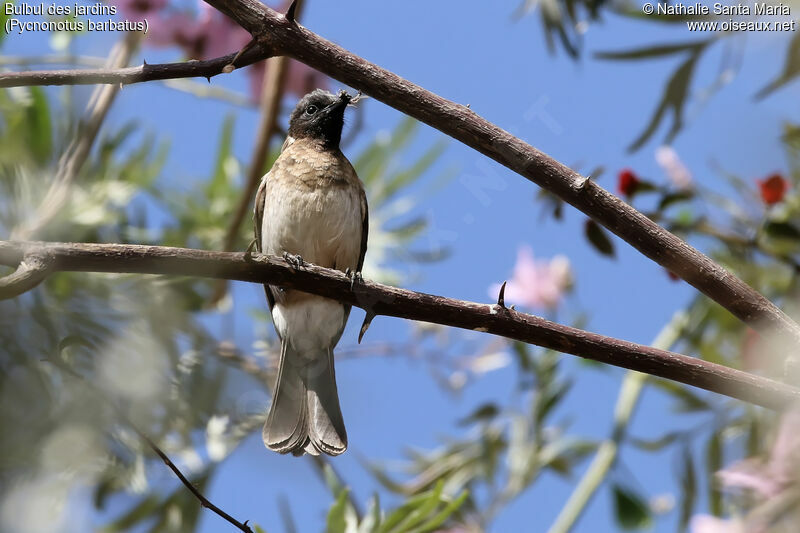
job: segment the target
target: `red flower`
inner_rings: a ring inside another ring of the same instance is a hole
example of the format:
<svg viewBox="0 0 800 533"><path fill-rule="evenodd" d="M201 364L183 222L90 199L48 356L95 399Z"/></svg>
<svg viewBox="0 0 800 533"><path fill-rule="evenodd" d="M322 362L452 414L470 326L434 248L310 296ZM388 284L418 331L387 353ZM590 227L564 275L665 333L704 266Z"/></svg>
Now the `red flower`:
<svg viewBox="0 0 800 533"><path fill-rule="evenodd" d="M757 181L759 188L761 197L765 204L769 206L776 204L782 201L788 188L788 182L780 174L776 173L767 177L766 179Z"/></svg>
<svg viewBox="0 0 800 533"><path fill-rule="evenodd" d="M676 274L669 270L666 270L667 275L670 280L674 282L680 281L681 278Z"/></svg>
<svg viewBox="0 0 800 533"><path fill-rule="evenodd" d="M618 175L618 189L619 193L627 197L632 196L636 191L640 182L640 180L632 170L627 168L620 171Z"/></svg>

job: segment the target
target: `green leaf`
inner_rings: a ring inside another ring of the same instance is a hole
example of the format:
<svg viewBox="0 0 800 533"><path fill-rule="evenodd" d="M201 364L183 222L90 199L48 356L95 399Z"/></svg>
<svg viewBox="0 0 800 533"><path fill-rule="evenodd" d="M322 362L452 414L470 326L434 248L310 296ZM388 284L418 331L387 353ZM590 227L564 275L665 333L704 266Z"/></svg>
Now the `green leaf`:
<svg viewBox="0 0 800 533"><path fill-rule="evenodd" d="M110 533L126 531L148 519L155 513L157 513L162 504L157 495L151 495L144 498L127 512L109 524L102 528L101 532Z"/></svg>
<svg viewBox="0 0 800 533"><path fill-rule="evenodd" d="M659 211L662 211L674 204L690 200L694 197L694 192L690 190L685 190L681 191L673 192L664 195L661 199L658 207Z"/></svg>
<svg viewBox="0 0 800 533"><path fill-rule="evenodd" d="M711 406L707 401L690 390L688 386L665 379L652 379L650 382L663 391L669 394L678 401L676 410L680 412L690 412L711 410Z"/></svg>
<svg viewBox="0 0 800 533"><path fill-rule="evenodd" d="M763 230L766 235L773 238L779 239L800 240L800 230L791 223L787 222L768 221L764 225Z"/></svg>
<svg viewBox="0 0 800 533"><path fill-rule="evenodd" d="M489 402L479 405L472 413L456 422L460 425L470 425L476 422L484 421L489 421L495 418L499 414L500 410L498 406L495 403Z"/></svg>
<svg viewBox="0 0 800 533"><path fill-rule="evenodd" d="M339 491L339 493L335 502L329 511L327 518L327 533L346 533L347 524L346 523L347 502L348 490L344 489Z"/></svg>
<svg viewBox="0 0 800 533"><path fill-rule="evenodd" d="M762 99L781 87L791 81L800 74L800 31L795 33L788 46L786 56L784 63L783 71L779 76L769 83L756 94L756 99Z"/></svg>
<svg viewBox="0 0 800 533"><path fill-rule="evenodd" d="M444 481L440 479L436 484L433 490L429 492L427 497L414 509L405 516L391 531L397 533L408 531L414 531L416 527L426 520L426 518L434 512L440 503L442 492L444 485Z"/></svg>
<svg viewBox="0 0 800 533"><path fill-rule="evenodd" d="M649 440L645 439L631 438L630 443L641 450L653 452L661 450L675 442L678 438L682 437L686 433L679 431L675 431L673 432L669 432L658 438Z"/></svg>
<svg viewBox="0 0 800 533"><path fill-rule="evenodd" d="M603 255L614 257L615 253L614 246L607 232L601 226L591 219L587 219L585 226L585 236L594 248Z"/></svg>
<svg viewBox="0 0 800 533"><path fill-rule="evenodd" d="M701 49L709 43L709 40L700 40L683 43L660 45L653 46L622 51L601 51L594 54L595 58L603 60L630 60L647 59L666 56L687 51L694 51Z"/></svg>
<svg viewBox="0 0 800 533"><path fill-rule="evenodd" d="M45 92L39 87L34 86L28 88L30 92L31 100L30 104L25 108L26 120L28 127L26 130L28 137L28 143L34 156L38 164L43 164L48 162L51 156L52 150L52 128L50 116L50 109Z"/></svg>
<svg viewBox="0 0 800 533"><path fill-rule="evenodd" d="M666 87L661 100L649 123L643 132L629 147L629 151L635 151L642 147L654 133L668 110L673 110L673 122L664 142L668 145L683 126L683 110L694 69L703 49L698 47L689 56L676 70L670 79Z"/></svg>
<svg viewBox="0 0 800 533"><path fill-rule="evenodd" d="M432 166L445 150L447 144L445 140L441 140L435 143L409 168L394 175L376 187L376 191L371 199L377 206L389 199L399 190L413 182Z"/></svg>
<svg viewBox="0 0 800 533"><path fill-rule="evenodd" d="M0 45L2 45L3 41L6 36L5 27L6 21L8 20L9 16L5 14L6 7L4 6L14 4L10 1L5 1L1 7L2 11L0 11Z"/></svg>
<svg viewBox="0 0 800 533"><path fill-rule="evenodd" d="M719 429L716 429L709 438L706 447L706 460L707 474L709 481L708 485L709 493L709 509L711 513L716 516L721 516L722 512L722 494L718 487L714 481L714 477L717 471L721 470L723 465L723 454L722 437Z"/></svg>
<svg viewBox="0 0 800 533"><path fill-rule="evenodd" d="M375 533L377 532L381 522L381 515L379 495L376 492L370 500L367 511L363 519L358 528L358 533Z"/></svg>
<svg viewBox="0 0 800 533"><path fill-rule="evenodd" d="M648 528L652 523L652 517L648 506L643 499L633 492L618 485L614 485L613 490L615 515L618 523L622 529L628 530Z"/></svg>
<svg viewBox="0 0 800 533"><path fill-rule="evenodd" d="M229 114L224 121L220 136L214 168L212 175L206 190L209 199L213 199L223 195L227 196L226 192L230 190L229 183L229 177L227 169L229 160L232 156L233 132L235 121L235 115Z"/></svg>
<svg viewBox="0 0 800 533"><path fill-rule="evenodd" d="M682 502L681 500L679 523L679 531L685 531L694 509L696 501L697 491L697 478L695 470L694 463L689 447L685 445L683 453L683 465L680 477Z"/></svg>
<svg viewBox="0 0 800 533"><path fill-rule="evenodd" d="M417 529L421 532L426 532L433 531L440 527L449 517L457 511L466 500L469 494L469 492L465 490L456 498L447 504L444 508Z"/></svg>
<svg viewBox="0 0 800 533"><path fill-rule="evenodd" d="M396 509L387 516L380 528L380 533L399 533L398 526L413 510L422 505L430 498L430 490L409 498L403 505Z"/></svg>
<svg viewBox="0 0 800 533"><path fill-rule="evenodd" d="M377 141L373 142L365 151L356 158L354 166L368 190L374 182L385 175L392 154L397 153L411 141L418 127L419 123L414 119L407 117L399 123L392 133L388 144Z"/></svg>

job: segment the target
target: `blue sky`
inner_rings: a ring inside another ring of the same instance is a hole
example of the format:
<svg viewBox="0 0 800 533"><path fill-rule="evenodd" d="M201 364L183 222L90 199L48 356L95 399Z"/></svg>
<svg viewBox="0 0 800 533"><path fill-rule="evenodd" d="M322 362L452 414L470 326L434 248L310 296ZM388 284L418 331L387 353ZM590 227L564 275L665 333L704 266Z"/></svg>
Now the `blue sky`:
<svg viewBox="0 0 800 533"><path fill-rule="evenodd" d="M591 53L707 37L676 26L630 21L611 16L589 28L583 59L574 63L562 53L548 55L537 14L515 21L510 17L517 3L457 2L308 1L302 20L307 27L355 53L456 102L469 103L473 110L561 161L587 172L600 164L607 170L598 183L613 190L617 170L627 166L654 181L667 180L653 158L666 128L634 155L625 149L646 125L665 83L681 60L676 58L623 63L594 60ZM648 344L670 317L689 302L693 289L669 281L663 270L615 238L617 257L610 261L591 250L582 237L583 215L569 208L562 224L543 217L536 186L451 139L446 152L426 182L420 183L417 212L429 216L433 228L419 245L448 245L454 253L445 262L409 267L410 288L468 300L487 301L487 286L510 277L518 246L529 244L537 256L567 255L573 265L577 288L559 318L570 318L570 310L589 313L588 330ZM454 423L485 399L507 400L515 374L510 368L487 375L456 398L442 392L421 363L400 358L366 358L339 363L337 377L351 445L346 455L334 461L363 504L375 487L359 461L362 457L396 459L407 446L431 448L440 436L464 434ZM787 35L742 35L743 63L735 79L706 102L696 97L717 76L722 49L718 46L701 60L687 111L685 128L673 145L698 182L725 193L711 166L713 161L749 180L786 168L777 140L783 120L800 120L796 83L757 104L752 95L780 71ZM134 117L172 146L162 182L175 187L193 175L209 174L222 121L229 111L236 111L235 152L246 165L253 147L256 113L211 100L199 100L155 83L125 87L108 120L118 124ZM207 495L232 515L263 525L267 531L282 531L276 496L286 494L301 531L317 531L330 498L308 462L266 452L257 435L247 440L218 473ZM572 419L571 432L600 439L609 433L613 408L623 372L586 370L566 355L566 369L576 369L577 383L557 419ZM571 491L574 481L546 475L497 518L492 531L546 530ZM625 448L621 473L650 497L676 491L673 454L647 455ZM649 390L631 428L634 435L655 437L670 427L694 424L699 420L670 415L668 401ZM264 307L261 288L236 286L235 339L242 346L250 346L257 333L247 310ZM346 154L353 156L380 131L393 129L402 115L379 101L366 102L366 125L357 143ZM600 490L575 532L615 531L608 492ZM398 319L378 317L367 335L367 341L402 341L408 337L409 325ZM8 38L3 50L10 55L45 52L48 44L41 38ZM93 35L79 40L80 51L102 55L116 35ZM456 177L435 195L421 195L438 172L453 170ZM444 135L424 125L413 148L418 153ZM491 183L484 199L462 183L465 176L481 176ZM340 347L353 346L363 313L356 309ZM241 73L213 79L213 83L245 91L246 81ZM180 58L178 50L144 51L148 63ZM677 511L658 519L654 531L675 531ZM201 531L222 531L220 519L207 512Z"/></svg>

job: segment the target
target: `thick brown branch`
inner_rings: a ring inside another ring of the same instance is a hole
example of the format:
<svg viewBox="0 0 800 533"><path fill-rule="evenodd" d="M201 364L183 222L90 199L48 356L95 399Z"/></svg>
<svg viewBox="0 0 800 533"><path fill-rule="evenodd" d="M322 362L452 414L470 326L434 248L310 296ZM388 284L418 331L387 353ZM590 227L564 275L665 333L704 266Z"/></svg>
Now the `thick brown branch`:
<svg viewBox="0 0 800 533"><path fill-rule="evenodd" d="M297 270L280 258L258 255L247 260L243 253L217 252L167 247L113 244L37 243L0 241L0 264L17 266L26 254L46 257L55 271L109 272L194 276L273 284L297 289L346 302L377 314L428 322L485 332L669 379L763 406L776 409L800 400L800 390L779 382L694 358L577 329L492 304L480 304L411 291L367 281L358 283L351 290L351 280L341 272L310 265Z"/></svg>
<svg viewBox="0 0 800 533"><path fill-rule="evenodd" d="M162 64L145 64L135 67L116 69L81 69L11 72L0 73L0 87L43 85L120 84L130 84L148 81L196 77L210 78L222 73L225 66L231 63L237 54L233 53L225 56L209 60ZM262 46L248 50L239 57L235 64L238 69L273 55L269 49Z"/></svg>

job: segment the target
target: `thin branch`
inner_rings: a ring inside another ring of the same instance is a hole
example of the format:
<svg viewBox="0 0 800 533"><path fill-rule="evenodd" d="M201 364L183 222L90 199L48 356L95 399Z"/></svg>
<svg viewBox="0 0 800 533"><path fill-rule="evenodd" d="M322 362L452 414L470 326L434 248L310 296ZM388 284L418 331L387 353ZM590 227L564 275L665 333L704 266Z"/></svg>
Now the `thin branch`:
<svg viewBox="0 0 800 533"><path fill-rule="evenodd" d="M130 425L134 430L145 443L154 451L181 482L196 498L200 502L201 506L210 510L236 527L240 530L247 533L253 533L253 530L248 526L248 521L240 522L208 500L185 476L180 470L162 450L144 433L138 429L135 425Z"/></svg>
<svg viewBox="0 0 800 533"><path fill-rule="evenodd" d="M0 73L0 88L4 87L44 85L130 84L158 80L199 77L210 78L223 73L223 69L235 58L236 52L215 59L200 61L195 60L183 62L162 64L144 64L136 67L96 69L79 69L13 72ZM262 45L254 48L241 55L235 63L236 68L242 68L274 54Z"/></svg>
<svg viewBox="0 0 800 533"><path fill-rule="evenodd" d="M621 443L626 435L627 428L632 418L649 375L637 372L629 371L624 378L616 404L612 434L600 444L594 458L547 533L568 533L580 517L616 461ZM665 326L652 343L652 347L668 350L678 341L687 323L687 313L682 311L675 314L670 322Z"/></svg>
<svg viewBox="0 0 800 533"><path fill-rule="evenodd" d="M351 280L343 272L311 265L296 269L280 258L261 255L247 256L243 253L219 252L144 245L19 242L0 241L0 264L17 266L27 254L40 254L52 261L52 271L74 271L178 275L274 284L338 300L361 308L371 313L439 324L484 332L676 381L773 409L779 409L800 399L800 390L783 383L691 357L593 333L563 325L494 304L484 304L464 301L397 288L365 280L351 287Z"/></svg>

